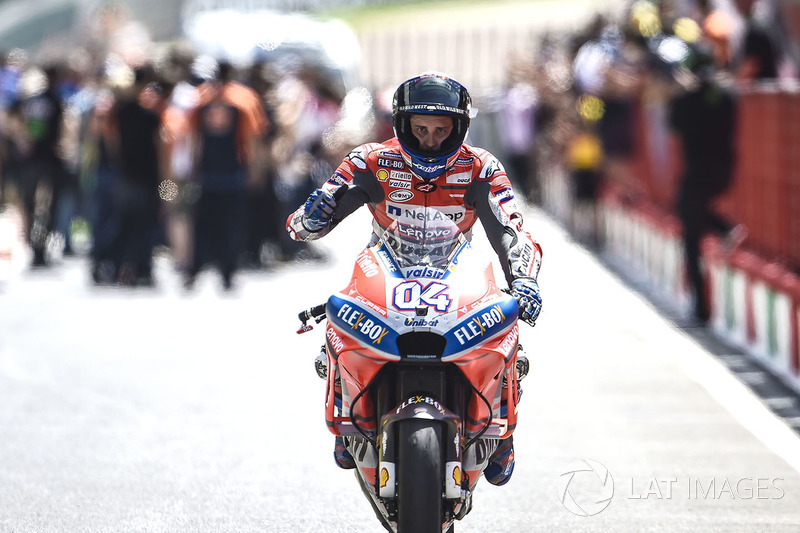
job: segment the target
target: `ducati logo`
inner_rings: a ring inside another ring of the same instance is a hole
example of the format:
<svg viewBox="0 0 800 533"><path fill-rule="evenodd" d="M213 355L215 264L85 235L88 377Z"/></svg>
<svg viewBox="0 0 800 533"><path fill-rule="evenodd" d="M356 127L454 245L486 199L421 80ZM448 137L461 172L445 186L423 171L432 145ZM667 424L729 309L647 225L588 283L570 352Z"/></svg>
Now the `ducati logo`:
<svg viewBox="0 0 800 533"><path fill-rule="evenodd" d="M421 192L425 193L429 193L434 191L438 188L437 184L430 182L419 183L415 185L415 189Z"/></svg>

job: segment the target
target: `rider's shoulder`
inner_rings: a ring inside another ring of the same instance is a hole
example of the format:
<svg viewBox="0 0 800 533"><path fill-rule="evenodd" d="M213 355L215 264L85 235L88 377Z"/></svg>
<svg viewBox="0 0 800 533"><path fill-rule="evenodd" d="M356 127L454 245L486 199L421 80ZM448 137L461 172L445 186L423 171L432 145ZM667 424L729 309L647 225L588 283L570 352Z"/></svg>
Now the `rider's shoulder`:
<svg viewBox="0 0 800 533"><path fill-rule="evenodd" d="M459 161L463 161L470 160L479 180L490 180L496 177L497 171L503 168L498 158L494 156L491 152L483 148L473 146L464 144L459 155Z"/></svg>
<svg viewBox="0 0 800 533"><path fill-rule="evenodd" d="M462 155L468 155L474 157L479 161L484 162L495 157L489 150L479 147L466 144L462 145Z"/></svg>
<svg viewBox="0 0 800 533"><path fill-rule="evenodd" d="M351 158L354 154L367 162L375 161L379 158L388 158L402 159L399 145L394 138L387 141L366 143L354 148L349 155Z"/></svg>

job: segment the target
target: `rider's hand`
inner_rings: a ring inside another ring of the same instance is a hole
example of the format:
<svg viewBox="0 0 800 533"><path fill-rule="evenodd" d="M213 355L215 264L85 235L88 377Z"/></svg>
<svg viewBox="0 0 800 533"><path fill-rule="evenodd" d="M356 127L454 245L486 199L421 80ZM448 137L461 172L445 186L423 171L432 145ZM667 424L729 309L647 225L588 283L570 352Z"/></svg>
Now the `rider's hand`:
<svg viewBox="0 0 800 533"><path fill-rule="evenodd" d="M320 189L316 189L308 198L304 206L304 214L302 218L302 223L306 230L314 233L327 228L330 223L332 215L336 207L337 203L333 195Z"/></svg>
<svg viewBox="0 0 800 533"><path fill-rule="evenodd" d="M519 308L519 318L533 326L538 318L542 305L542 301L540 291L538 284L534 278L526 277L520 277L513 280L511 286L511 295L517 300Z"/></svg>

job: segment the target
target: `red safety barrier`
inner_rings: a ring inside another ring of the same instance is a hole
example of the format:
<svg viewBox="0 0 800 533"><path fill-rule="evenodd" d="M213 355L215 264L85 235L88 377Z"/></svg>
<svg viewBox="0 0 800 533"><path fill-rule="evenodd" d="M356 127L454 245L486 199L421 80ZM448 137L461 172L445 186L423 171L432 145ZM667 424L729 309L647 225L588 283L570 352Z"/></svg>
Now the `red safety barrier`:
<svg viewBox="0 0 800 533"><path fill-rule="evenodd" d="M791 372L794 377L800 379L800 325L798 315L800 312L800 278L796 275L792 273L786 272L780 281L783 289L788 295L791 301L791 349L790 353L791 357Z"/></svg>
<svg viewBox="0 0 800 533"><path fill-rule="evenodd" d="M767 264L763 259L754 253L744 250L737 250L732 253L728 259L729 264L743 271L746 277L745 295L746 331L746 338L749 343L754 343L756 336L753 295L753 286L756 280L761 278L766 268Z"/></svg>
<svg viewBox="0 0 800 533"><path fill-rule="evenodd" d="M800 90L781 89L744 89L739 95L738 133L736 143L736 164L732 188L714 203L714 208L733 223L743 223L749 229L746 246L765 258L783 263L794 269L800 270L800 149ZM674 212L676 194L679 183L680 154L673 153L670 145L656 142L663 133L663 125L656 124L657 114L649 113L640 103L635 114L636 151L631 166L642 186L634 193L645 196L645 200L668 212Z"/></svg>

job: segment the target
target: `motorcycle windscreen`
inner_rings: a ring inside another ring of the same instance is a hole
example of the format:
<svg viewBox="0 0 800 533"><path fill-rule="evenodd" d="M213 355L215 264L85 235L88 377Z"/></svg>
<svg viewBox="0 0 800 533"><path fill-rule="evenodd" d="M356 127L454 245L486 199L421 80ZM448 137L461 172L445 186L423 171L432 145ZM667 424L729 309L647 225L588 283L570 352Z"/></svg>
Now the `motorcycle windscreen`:
<svg viewBox="0 0 800 533"><path fill-rule="evenodd" d="M465 238L454 221L451 214L429 207L417 207L405 211L403 218L395 220L384 232L382 239L387 245L399 266L403 268L421 266L443 269L447 267L458 249L459 245Z"/></svg>

